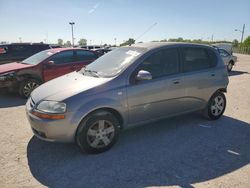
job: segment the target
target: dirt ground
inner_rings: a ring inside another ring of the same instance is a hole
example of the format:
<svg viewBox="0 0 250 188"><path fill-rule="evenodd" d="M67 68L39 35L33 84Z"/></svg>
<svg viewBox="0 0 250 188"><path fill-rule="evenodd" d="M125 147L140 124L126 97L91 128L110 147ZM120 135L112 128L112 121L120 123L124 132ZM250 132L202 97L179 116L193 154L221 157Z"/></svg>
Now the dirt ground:
<svg viewBox="0 0 250 188"><path fill-rule="evenodd" d="M86 187L150 187L165 186L188 187L250 187L250 73L250 56L236 54L239 60L229 76L230 82L227 95L227 107L223 117L216 121L208 121L196 113L174 118L134 128L123 132L119 141L110 151L97 155L90 155L82 153L74 144L58 144L41 141L34 137L25 116L25 100L21 99L16 95L4 93L0 94L0 176L0 187Z"/></svg>

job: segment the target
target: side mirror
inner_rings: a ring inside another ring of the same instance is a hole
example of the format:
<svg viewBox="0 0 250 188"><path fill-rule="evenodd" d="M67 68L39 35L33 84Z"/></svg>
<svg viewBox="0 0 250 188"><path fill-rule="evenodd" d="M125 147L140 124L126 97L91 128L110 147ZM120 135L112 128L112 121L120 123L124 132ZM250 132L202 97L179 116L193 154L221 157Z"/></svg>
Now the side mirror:
<svg viewBox="0 0 250 188"><path fill-rule="evenodd" d="M137 81L150 80L152 79L152 76L150 72L144 70L140 70L137 75L136 78Z"/></svg>
<svg viewBox="0 0 250 188"><path fill-rule="evenodd" d="M48 61L46 64L49 66L51 66L55 64L54 61Z"/></svg>

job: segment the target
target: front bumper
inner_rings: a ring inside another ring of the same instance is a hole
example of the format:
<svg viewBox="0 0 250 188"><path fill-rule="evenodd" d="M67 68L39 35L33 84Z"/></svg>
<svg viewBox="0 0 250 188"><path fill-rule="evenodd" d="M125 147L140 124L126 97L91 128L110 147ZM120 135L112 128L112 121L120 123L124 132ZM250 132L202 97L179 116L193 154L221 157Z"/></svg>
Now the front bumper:
<svg viewBox="0 0 250 188"><path fill-rule="evenodd" d="M77 127L77 125L70 123L69 120L72 114L71 113L67 113L65 119L58 120L42 119L36 116L31 113L33 110L33 105L31 105L31 99L29 98L26 104L26 112L27 118L31 126L33 132L35 136L42 140L53 142L64 142L69 143L74 142L75 138L75 134Z"/></svg>
<svg viewBox="0 0 250 188"><path fill-rule="evenodd" d="M0 89L7 88L11 90L15 89L15 87L16 89L18 84L17 81L13 80L14 81L6 80L0 80Z"/></svg>

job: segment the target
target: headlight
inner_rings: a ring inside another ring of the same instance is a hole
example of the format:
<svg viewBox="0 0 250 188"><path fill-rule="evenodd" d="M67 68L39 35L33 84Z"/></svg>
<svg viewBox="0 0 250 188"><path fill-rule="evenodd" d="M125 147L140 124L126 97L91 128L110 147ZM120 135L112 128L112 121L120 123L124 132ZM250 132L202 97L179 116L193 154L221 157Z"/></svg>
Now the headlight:
<svg viewBox="0 0 250 188"><path fill-rule="evenodd" d="M36 109L42 112L49 113L61 114L66 112L66 104L61 102L53 101L44 101L40 102L38 106L37 105Z"/></svg>
<svg viewBox="0 0 250 188"><path fill-rule="evenodd" d="M15 72L8 72L6 73L0 74L0 81L4 81L4 80L13 78Z"/></svg>

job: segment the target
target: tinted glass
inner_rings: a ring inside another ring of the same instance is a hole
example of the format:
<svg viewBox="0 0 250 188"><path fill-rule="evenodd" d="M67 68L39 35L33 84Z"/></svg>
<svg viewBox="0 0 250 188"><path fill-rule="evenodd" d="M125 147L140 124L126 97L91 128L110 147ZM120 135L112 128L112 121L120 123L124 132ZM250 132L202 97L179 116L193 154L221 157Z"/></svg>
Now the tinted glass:
<svg viewBox="0 0 250 188"><path fill-rule="evenodd" d="M87 51L79 50L75 53L77 53L77 61L86 61L93 60L97 58L95 54L93 52Z"/></svg>
<svg viewBox="0 0 250 188"><path fill-rule="evenodd" d="M215 67L217 64L217 58L216 53L212 50L208 49L205 51L207 51L209 58L210 61L210 65L211 67Z"/></svg>
<svg viewBox="0 0 250 188"><path fill-rule="evenodd" d="M50 61L54 61L55 64L63 64L67 63L74 62L73 56L73 52L72 50L70 51L66 51L60 52L56 54L52 57L51 57Z"/></svg>
<svg viewBox="0 0 250 188"><path fill-rule="evenodd" d="M206 69L210 67L210 64L208 55L205 49L199 48L195 48L189 47L187 48L182 48L183 60L183 67L182 65L183 72L197 71L200 70Z"/></svg>
<svg viewBox="0 0 250 188"><path fill-rule="evenodd" d="M151 55L141 63L137 69L138 71L143 70L145 70L151 73L153 79L156 78L173 74L177 73L179 68L178 59L178 53L177 49L164 49L166 50L161 50Z"/></svg>

